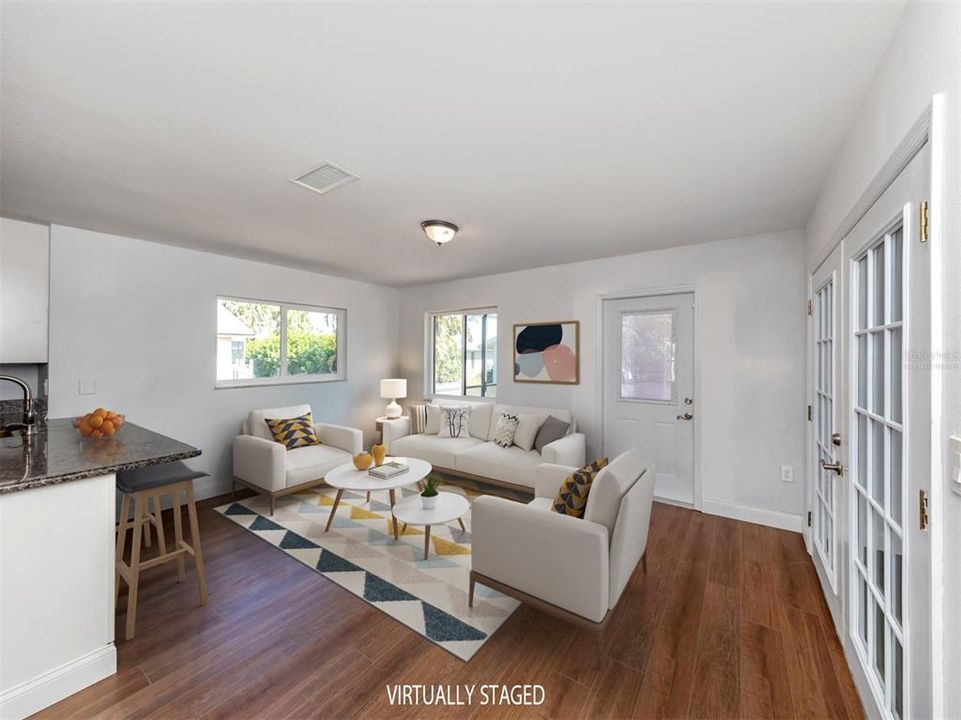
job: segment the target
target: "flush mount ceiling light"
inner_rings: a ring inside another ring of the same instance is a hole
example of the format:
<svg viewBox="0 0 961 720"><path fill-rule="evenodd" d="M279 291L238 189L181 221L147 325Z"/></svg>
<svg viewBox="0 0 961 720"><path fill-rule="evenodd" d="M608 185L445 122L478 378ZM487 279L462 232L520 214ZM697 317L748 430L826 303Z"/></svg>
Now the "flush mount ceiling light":
<svg viewBox="0 0 961 720"><path fill-rule="evenodd" d="M459 229L457 225L444 220L426 220L421 223L422 229L430 240L440 246L452 240Z"/></svg>

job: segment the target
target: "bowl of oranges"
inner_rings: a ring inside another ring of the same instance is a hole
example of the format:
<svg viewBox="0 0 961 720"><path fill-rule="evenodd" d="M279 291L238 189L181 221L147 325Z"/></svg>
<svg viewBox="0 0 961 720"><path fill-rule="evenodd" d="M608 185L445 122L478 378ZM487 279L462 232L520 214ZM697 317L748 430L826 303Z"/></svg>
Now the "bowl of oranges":
<svg viewBox="0 0 961 720"><path fill-rule="evenodd" d="M73 424L82 437L86 438L97 439L114 436L124 423L124 416L100 407L95 410L73 420Z"/></svg>

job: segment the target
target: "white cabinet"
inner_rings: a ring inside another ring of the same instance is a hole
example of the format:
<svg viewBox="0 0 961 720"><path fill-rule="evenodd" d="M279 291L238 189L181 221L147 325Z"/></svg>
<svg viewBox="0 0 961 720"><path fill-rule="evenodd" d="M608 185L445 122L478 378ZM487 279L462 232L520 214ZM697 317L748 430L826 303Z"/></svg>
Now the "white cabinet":
<svg viewBox="0 0 961 720"><path fill-rule="evenodd" d="M0 218L0 364L31 363L46 363L48 359L49 250L49 226Z"/></svg>

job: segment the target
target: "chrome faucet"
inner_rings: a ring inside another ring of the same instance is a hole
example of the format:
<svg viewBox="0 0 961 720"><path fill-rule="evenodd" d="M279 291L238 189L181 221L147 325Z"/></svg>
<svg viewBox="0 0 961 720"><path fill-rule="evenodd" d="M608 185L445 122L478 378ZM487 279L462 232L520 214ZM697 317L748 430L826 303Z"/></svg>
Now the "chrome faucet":
<svg viewBox="0 0 961 720"><path fill-rule="evenodd" d="M0 380L5 380L17 384L21 388L23 395L24 411L21 423L12 423L5 425L0 425L0 437L9 437L15 432L19 431L24 435L32 435L37 431L36 414L34 410L31 390L28 384L19 378L11 375L0 374Z"/></svg>

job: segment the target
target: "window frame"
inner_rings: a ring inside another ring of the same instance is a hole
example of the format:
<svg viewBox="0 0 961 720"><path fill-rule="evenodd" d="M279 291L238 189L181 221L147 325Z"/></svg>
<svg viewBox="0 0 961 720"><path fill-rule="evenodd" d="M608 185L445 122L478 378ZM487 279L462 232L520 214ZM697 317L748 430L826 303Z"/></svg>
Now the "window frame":
<svg viewBox="0 0 961 720"><path fill-rule="evenodd" d="M215 389L230 389L246 387L255 387L336 382L347 381L347 308L313 305L284 301L260 299L222 294L216 294L214 308L214 340ZM216 308L221 301L233 301L246 303L279 306L281 311L280 318L280 357L277 377L233 379L223 380L217 378L217 331ZM337 372L332 374L287 375L287 310L297 310L337 315L336 346Z"/></svg>
<svg viewBox="0 0 961 720"><path fill-rule="evenodd" d="M425 386L430 389L429 393L431 397L491 402L496 399L496 395L492 396L486 394L488 388L498 388L499 366L497 355L500 346L499 332L494 335L498 340L494 356L494 383L486 383L487 343L487 315L499 315L497 306L428 312L426 319L428 342L426 351L429 361L426 365L427 375ZM436 331L436 318L449 315L460 315L462 320L461 329L461 394L455 395L436 392L436 353L435 349ZM478 316L482 317L481 326L481 385L467 385L467 316ZM467 388L480 388L482 395L467 395ZM497 321L499 331L499 316Z"/></svg>

